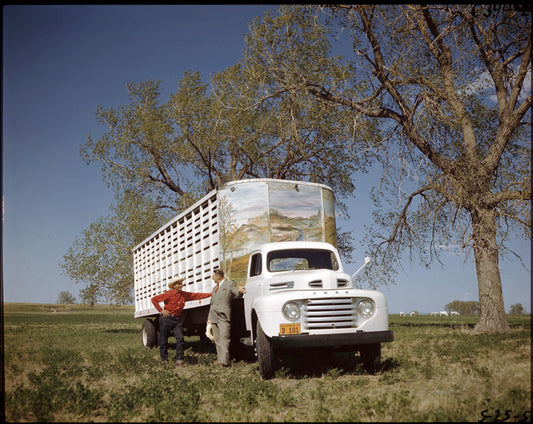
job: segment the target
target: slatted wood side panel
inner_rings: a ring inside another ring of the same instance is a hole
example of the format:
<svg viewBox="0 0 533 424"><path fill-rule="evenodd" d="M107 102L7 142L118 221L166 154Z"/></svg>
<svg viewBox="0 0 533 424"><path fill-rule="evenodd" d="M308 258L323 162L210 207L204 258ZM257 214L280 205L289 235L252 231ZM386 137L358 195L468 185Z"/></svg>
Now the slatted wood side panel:
<svg viewBox="0 0 533 424"><path fill-rule="evenodd" d="M135 248L133 252L134 263L135 317L142 317L158 314L150 299L156 295L168 290L168 284L174 276L181 276L185 277L183 290L193 292L210 292L213 284L211 278L213 270L219 266L219 234L217 200L217 192L212 192L171 221ZM186 308L192 308L209 303L209 298L201 301L187 302Z"/></svg>

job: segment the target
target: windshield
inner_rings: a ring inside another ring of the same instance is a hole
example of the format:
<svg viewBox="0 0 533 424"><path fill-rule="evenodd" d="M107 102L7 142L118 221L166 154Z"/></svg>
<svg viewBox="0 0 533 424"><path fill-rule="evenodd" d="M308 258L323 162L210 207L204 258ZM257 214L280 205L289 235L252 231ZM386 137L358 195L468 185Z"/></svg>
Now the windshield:
<svg viewBox="0 0 533 424"><path fill-rule="evenodd" d="M273 272L295 270L324 269L333 270L338 270L339 266L334 253L328 250L310 249L289 249L287 250L283 250L270 252L267 257L267 266L269 271Z"/></svg>

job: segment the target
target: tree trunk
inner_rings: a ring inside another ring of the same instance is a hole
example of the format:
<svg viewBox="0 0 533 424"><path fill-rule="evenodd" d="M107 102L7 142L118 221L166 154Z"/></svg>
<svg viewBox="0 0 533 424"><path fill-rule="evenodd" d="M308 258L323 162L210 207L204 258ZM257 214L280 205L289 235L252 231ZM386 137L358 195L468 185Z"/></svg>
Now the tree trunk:
<svg viewBox="0 0 533 424"><path fill-rule="evenodd" d="M498 246L496 240L496 215L493 210L477 209L471 213L472 218L473 236L473 242L479 293L480 315L475 331L485 333L501 333L510 331L510 327L506 319L499 266Z"/></svg>

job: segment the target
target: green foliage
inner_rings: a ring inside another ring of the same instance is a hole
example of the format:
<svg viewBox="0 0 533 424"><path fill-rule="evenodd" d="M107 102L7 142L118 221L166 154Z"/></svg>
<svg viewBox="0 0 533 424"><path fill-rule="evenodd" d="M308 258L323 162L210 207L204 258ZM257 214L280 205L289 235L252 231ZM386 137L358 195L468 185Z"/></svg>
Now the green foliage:
<svg viewBox="0 0 533 424"><path fill-rule="evenodd" d="M199 421L198 413L200 397L196 387L190 384L187 379L166 374L156 376L159 378L147 378L142 385L135 384L127 385L119 392L112 392L109 401L113 407L109 419L115 422L132 421L143 411L147 409L152 411L147 417L146 421L163 422L173 421L178 422L194 422Z"/></svg>
<svg viewBox="0 0 533 424"><path fill-rule="evenodd" d="M509 314L512 315L521 315L524 313L524 309L521 303L517 303L510 306Z"/></svg>
<svg viewBox="0 0 533 424"><path fill-rule="evenodd" d="M33 421L40 422L54 421L54 417L67 409L77 421L80 417L89 416L102 404L103 393L98 390L89 389L85 384L69 375L64 371L59 370L55 364L47 367L40 373L32 372L28 373L29 386L19 385L13 394L6 399L6 403L12 411L9 420L17 420L22 417L31 416Z"/></svg>
<svg viewBox="0 0 533 424"><path fill-rule="evenodd" d="M463 301L455 300L445 305L444 309L449 312L455 311L461 314L479 314L479 301Z"/></svg>
<svg viewBox="0 0 533 424"><path fill-rule="evenodd" d="M64 256L61 265L63 272L77 283L83 284L84 288L79 291L82 303L94 306L98 301L111 302L118 304L124 304L132 302L133 274L131 264L131 249L168 219L168 215L135 192L127 191L119 199L117 204L112 207L112 214L93 223L78 237Z"/></svg>
<svg viewBox="0 0 533 424"><path fill-rule="evenodd" d="M359 137L371 133L371 129L330 107L299 93L306 88L306 80L322 84L330 84L336 87L343 86L352 74L353 69L343 63L340 57L334 55L331 44L327 38L328 28L315 18L313 9L303 6L281 6L278 17L268 11L262 18L256 18L250 27L250 32L245 36L246 46L243 60L237 65L246 79L246 88L253 80L253 90L238 89L232 97L233 101L227 105L252 110L259 115L261 126L255 129L262 139L278 146L274 152L267 146L260 150L274 153L265 158L264 168L279 168L276 178L301 179L328 184L332 187L339 199L352 194L355 187L352 181L353 171L365 169L367 156L354 154L359 148L354 138L354 131L358 132ZM213 81L217 89L218 78Z"/></svg>
<svg viewBox="0 0 533 424"><path fill-rule="evenodd" d="M76 298L72 294L67 291L61 291L59 294L58 299L56 303L61 304L72 304L76 302Z"/></svg>

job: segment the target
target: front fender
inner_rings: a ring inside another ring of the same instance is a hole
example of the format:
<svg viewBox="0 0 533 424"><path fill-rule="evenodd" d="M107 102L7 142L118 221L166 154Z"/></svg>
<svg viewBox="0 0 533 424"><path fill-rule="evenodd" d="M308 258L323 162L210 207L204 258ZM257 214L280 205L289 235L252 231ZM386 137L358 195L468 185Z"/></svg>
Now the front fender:
<svg viewBox="0 0 533 424"><path fill-rule="evenodd" d="M274 293L267 296L263 296L256 298L252 304L252 309L261 325L263 332L269 337L271 337L279 335L279 323L288 322L284 317L281 310L282 307L287 301L302 298L301 293L287 292L282 292L280 293Z"/></svg>

